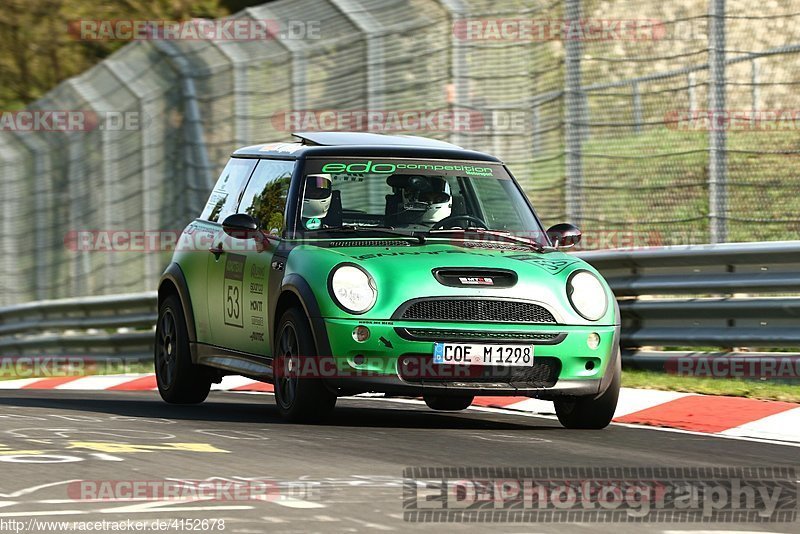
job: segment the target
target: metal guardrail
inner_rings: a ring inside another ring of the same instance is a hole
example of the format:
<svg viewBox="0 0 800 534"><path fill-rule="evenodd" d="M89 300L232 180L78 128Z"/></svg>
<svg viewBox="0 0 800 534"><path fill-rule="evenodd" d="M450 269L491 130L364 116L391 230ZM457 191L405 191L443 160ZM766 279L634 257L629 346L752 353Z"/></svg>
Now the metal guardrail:
<svg viewBox="0 0 800 534"><path fill-rule="evenodd" d="M594 265L607 279L618 298L623 324L621 343L626 363L656 367L675 354L652 349L666 347L723 349L719 354L749 357L735 351L736 346L768 349L800 347L800 241L669 247L628 251L611 250L575 253ZM157 292L32 302L0 309L0 355L9 356L55 355L148 360L152 356L153 329L156 319Z"/></svg>
<svg viewBox="0 0 800 534"><path fill-rule="evenodd" d="M700 353L711 358L767 358L770 354L739 352L736 348L779 349L800 348L800 241L785 242L746 243L665 247L632 251L602 251L577 253L602 273L617 296L623 323L621 342L625 364L662 370L670 359L699 356L685 348L719 348L724 352ZM680 352L662 352L663 347L681 348Z"/></svg>
<svg viewBox="0 0 800 534"><path fill-rule="evenodd" d="M152 292L39 301L0 308L0 355L27 357L34 356L85 357L97 360L122 359L129 361L148 360L152 358L154 335L153 330L157 317L157 292Z"/></svg>

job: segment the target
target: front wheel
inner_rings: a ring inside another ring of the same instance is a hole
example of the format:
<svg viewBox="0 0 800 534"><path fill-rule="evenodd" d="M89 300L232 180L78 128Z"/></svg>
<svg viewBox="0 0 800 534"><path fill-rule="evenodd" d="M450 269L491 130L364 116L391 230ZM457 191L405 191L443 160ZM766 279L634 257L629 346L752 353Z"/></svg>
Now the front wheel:
<svg viewBox="0 0 800 534"><path fill-rule="evenodd" d="M474 396L423 396L424 400L428 407L434 410L441 411L460 411L469 407L472 403L474 399Z"/></svg>
<svg viewBox="0 0 800 534"><path fill-rule="evenodd" d="M580 398L573 400L554 400L555 409L558 419L565 428L574 429L602 429L609 425L614 416L619 395L621 380L621 370L617 364L611 382L605 392L598 396L592 396Z"/></svg>
<svg viewBox="0 0 800 534"><path fill-rule="evenodd" d="M304 365L307 360L313 363L317 355L308 321L303 313L294 307L284 313L279 323L274 350L275 359L273 364L275 399L281 416L288 421L302 423L318 423L324 421L335 407L337 396L326 388L320 372L314 372L314 365Z"/></svg>
<svg viewBox="0 0 800 534"><path fill-rule="evenodd" d="M154 362L156 379L159 392L165 402L177 404L194 404L203 402L209 394L212 379L206 369L192 363L186 323L181 303L177 295L170 295L160 304L156 332Z"/></svg>

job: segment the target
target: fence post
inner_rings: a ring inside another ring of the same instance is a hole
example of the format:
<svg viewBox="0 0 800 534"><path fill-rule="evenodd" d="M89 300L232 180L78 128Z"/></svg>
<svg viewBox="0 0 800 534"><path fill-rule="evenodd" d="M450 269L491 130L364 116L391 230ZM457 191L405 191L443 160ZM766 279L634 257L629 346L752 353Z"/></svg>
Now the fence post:
<svg viewBox="0 0 800 534"><path fill-rule="evenodd" d="M580 225L583 216L582 203L582 188L583 182L582 161L583 123L585 122L584 101L581 89L581 67L582 43L580 39L571 38L568 34L564 40L565 58L565 80L564 84L565 106L565 119L566 195L565 202L567 215L570 221ZM565 16L568 24L581 24L581 0L565 0Z"/></svg>
<svg viewBox="0 0 800 534"><path fill-rule="evenodd" d="M70 205L68 222L71 228L85 228L87 225L84 218L89 211L89 207L86 202L87 189L92 186L83 179L88 174L85 170L86 163L89 159L86 153L84 144L76 141L74 132L71 136L66 137L67 177L69 192L68 200ZM93 281L91 276L90 254L74 254L72 267L70 271L69 294L76 295L86 295L89 281Z"/></svg>
<svg viewBox="0 0 800 534"><path fill-rule="evenodd" d="M727 183L726 122L718 123L726 109L725 41L725 0L709 0L710 30L708 36L709 70L709 110L714 118L709 136L709 209L710 239L711 243L719 243L727 241L727 223L726 219L727 205Z"/></svg>
<svg viewBox="0 0 800 534"><path fill-rule="evenodd" d="M449 13L451 25L450 32L450 80L452 84L452 97L448 103L452 112L459 113L463 111L462 106L471 108L471 98L469 94L469 65L466 48L462 40L466 38L466 32L460 35L457 30L461 24L465 24L468 9L463 0L441 0L442 5ZM450 136L450 142L460 146L465 142L463 133L454 129Z"/></svg>
<svg viewBox="0 0 800 534"><path fill-rule="evenodd" d="M332 4L336 6L342 15L350 21L362 34L366 44L366 102L367 110L371 112L385 109L384 97L386 93L386 52L384 44L385 36L381 33L382 25L376 16L369 9L365 9L358 3L351 0L332 0Z"/></svg>
<svg viewBox="0 0 800 534"><path fill-rule="evenodd" d="M366 107L368 117L365 126L368 132L373 130L369 117L376 111L385 110L386 80L386 64L385 29L380 21L370 10L362 8L358 3L351 0L331 0L332 4L337 7L342 16L352 23L364 38L366 47ZM373 187L370 183L366 183L366 195L370 202L381 202L383 198L382 189Z"/></svg>
<svg viewBox="0 0 800 534"><path fill-rule="evenodd" d="M54 196L51 171L52 159L52 153L45 142L27 132L14 132L14 136L25 149L25 156L30 158L33 174L32 180L35 188L35 193L31 195L33 199L34 222L33 227L35 232L34 241L35 245L33 265L35 269L32 293L24 298L36 300L42 300L52 296L48 290L59 282L55 278L53 254L51 243L48 239L54 225L53 200Z"/></svg>
<svg viewBox="0 0 800 534"><path fill-rule="evenodd" d="M191 64L179 48L169 41L156 39L151 41L156 50L164 56L167 62L179 78L184 107L184 146L185 169L190 178L188 183L191 194L187 195L187 203L186 208L189 215L193 216L202 209L208 193L214 185L213 169L209 159L203 129L202 118Z"/></svg>
<svg viewBox="0 0 800 534"><path fill-rule="evenodd" d="M760 110L760 64L757 58L751 61L751 109L753 113L753 119L755 122L755 114Z"/></svg>
<svg viewBox="0 0 800 534"><path fill-rule="evenodd" d="M141 147L141 166L142 222L141 229L148 231L159 229L154 216L157 204L154 199L156 198L155 185L159 180L153 166L156 159L153 155L155 148L154 144L149 142L149 126L140 121L139 126L139 140ZM142 119L146 119L145 106L147 91L126 79L124 70L120 68L120 63L113 61L107 61L103 63L111 75L136 98L138 113ZM156 286L162 266L161 260L157 254L144 254L144 284L146 289L152 289ZM113 283L109 281L108 286L113 287ZM109 225L109 229L116 227ZM114 273L115 267L111 267Z"/></svg>
<svg viewBox="0 0 800 534"><path fill-rule="evenodd" d="M536 158L540 154L542 149L541 130L541 125L540 108L538 102L534 102L532 110L532 140L533 158Z"/></svg>
<svg viewBox="0 0 800 534"><path fill-rule="evenodd" d="M641 95L638 83L634 82L632 85L633 118L634 126L634 134L641 134L642 128L643 116L641 99Z"/></svg>

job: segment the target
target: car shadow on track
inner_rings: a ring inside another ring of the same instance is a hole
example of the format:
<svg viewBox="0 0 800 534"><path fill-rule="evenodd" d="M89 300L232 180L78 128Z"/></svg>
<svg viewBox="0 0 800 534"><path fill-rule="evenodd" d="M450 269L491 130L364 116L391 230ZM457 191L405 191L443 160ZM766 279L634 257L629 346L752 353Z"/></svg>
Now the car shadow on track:
<svg viewBox="0 0 800 534"><path fill-rule="evenodd" d="M86 415L93 413L101 413L140 418L163 418L188 421L247 423L291 425L281 419L271 397L253 396L220 399L220 396L213 396L200 405L172 405L162 402L157 396L132 398L119 394L57 391L50 392L28 391L23 393L0 394L0 406L12 406L51 409L55 411L76 411ZM327 427L438 429L509 430L561 430L559 423L533 418L523 424L511 420L511 415L467 411L455 413L434 412L415 404L391 404L382 400L361 399L354 401L344 398L327 422L316 426ZM354 406L356 401L361 406Z"/></svg>

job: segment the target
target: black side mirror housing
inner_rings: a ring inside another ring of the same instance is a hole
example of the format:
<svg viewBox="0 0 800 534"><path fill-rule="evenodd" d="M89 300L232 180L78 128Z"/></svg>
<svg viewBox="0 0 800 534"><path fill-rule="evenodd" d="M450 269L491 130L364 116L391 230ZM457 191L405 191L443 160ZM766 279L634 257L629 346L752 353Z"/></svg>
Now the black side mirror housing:
<svg viewBox="0 0 800 534"><path fill-rule="evenodd" d="M582 234L579 228L569 223L561 223L553 226L547 230L547 234L552 243L555 248L571 248L578 244L581 240Z"/></svg>
<svg viewBox="0 0 800 534"><path fill-rule="evenodd" d="M237 213L229 216L223 221L222 226L224 232L231 237L238 239L251 239L257 237L260 233L260 226L258 221L253 217L244 213Z"/></svg>

